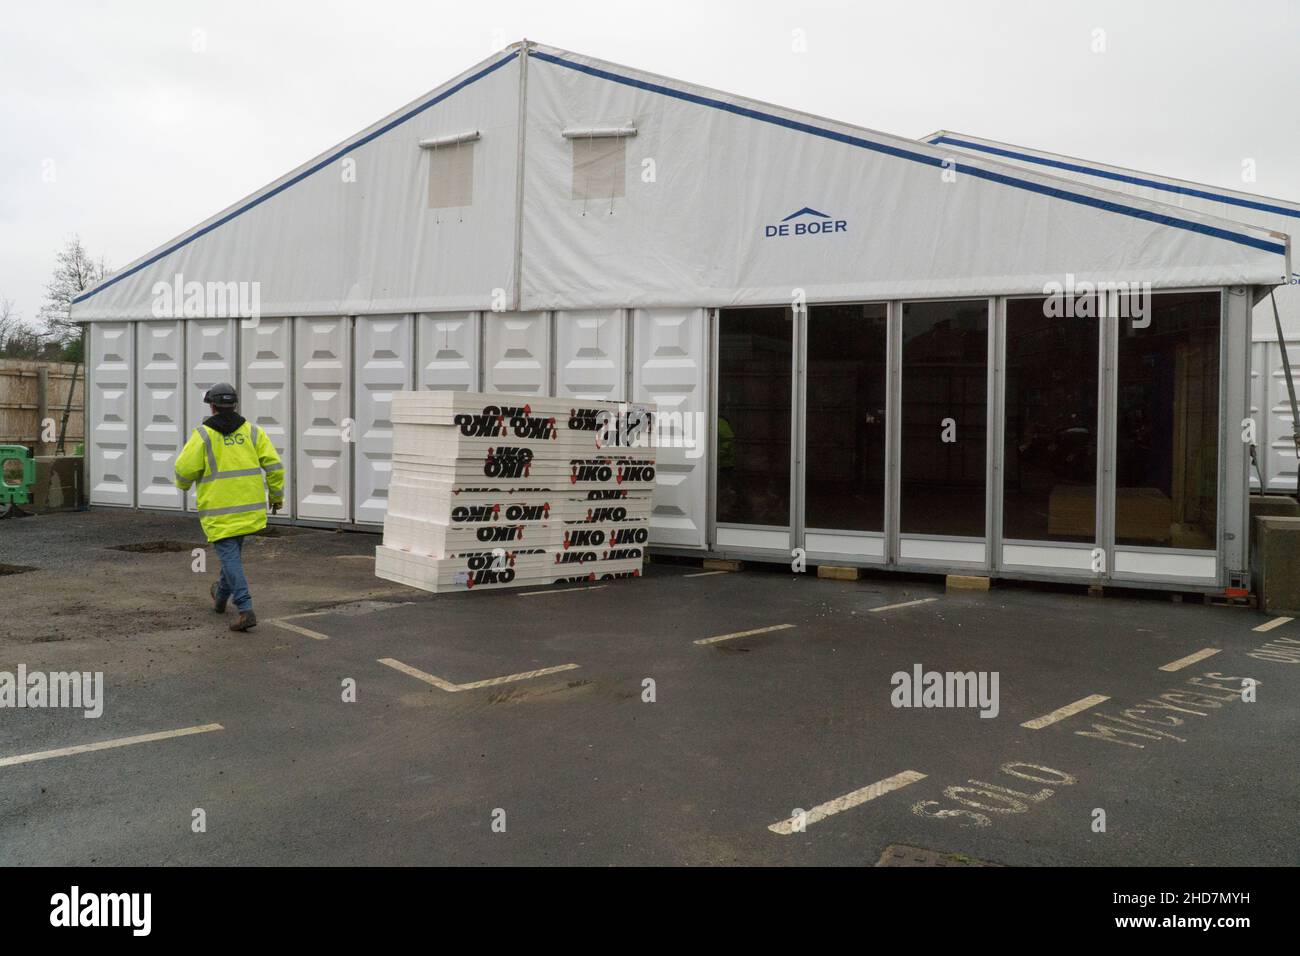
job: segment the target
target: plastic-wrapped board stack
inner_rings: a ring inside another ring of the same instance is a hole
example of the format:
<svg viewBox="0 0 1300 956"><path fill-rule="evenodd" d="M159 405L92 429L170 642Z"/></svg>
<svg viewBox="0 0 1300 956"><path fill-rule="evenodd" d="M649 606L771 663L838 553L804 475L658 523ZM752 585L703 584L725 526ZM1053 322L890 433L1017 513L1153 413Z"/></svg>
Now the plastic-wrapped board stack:
<svg viewBox="0 0 1300 956"><path fill-rule="evenodd" d="M383 544L376 549L376 576L429 591L473 590L640 576L647 539L656 464L651 440L654 410L646 405L446 391L395 393L392 404L393 452Z"/></svg>

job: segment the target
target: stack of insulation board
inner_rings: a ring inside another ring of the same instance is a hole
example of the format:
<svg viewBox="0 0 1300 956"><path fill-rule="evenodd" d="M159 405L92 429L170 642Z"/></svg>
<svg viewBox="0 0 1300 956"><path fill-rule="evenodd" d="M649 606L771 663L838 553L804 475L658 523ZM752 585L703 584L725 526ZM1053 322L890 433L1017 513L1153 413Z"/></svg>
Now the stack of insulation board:
<svg viewBox="0 0 1300 956"><path fill-rule="evenodd" d="M647 539L655 470L652 409L644 405L446 391L395 393L392 404L393 452L383 544L376 549L376 573L379 577L434 592L640 576Z"/></svg>

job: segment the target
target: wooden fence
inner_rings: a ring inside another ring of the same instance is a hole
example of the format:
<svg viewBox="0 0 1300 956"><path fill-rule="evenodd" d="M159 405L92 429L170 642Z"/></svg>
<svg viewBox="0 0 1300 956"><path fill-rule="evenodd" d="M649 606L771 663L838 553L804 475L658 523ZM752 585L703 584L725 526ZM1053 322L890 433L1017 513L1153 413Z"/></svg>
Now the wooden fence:
<svg viewBox="0 0 1300 956"><path fill-rule="evenodd" d="M0 359L0 444L21 444L32 448L36 455L55 454L58 429L67 405L70 386L73 392L71 410L65 435L65 450L69 455L84 438L84 368L68 363ZM54 440L47 442L42 441L42 419L53 419ZM74 368L76 372L75 387L73 383ZM42 395L42 381L46 386Z"/></svg>

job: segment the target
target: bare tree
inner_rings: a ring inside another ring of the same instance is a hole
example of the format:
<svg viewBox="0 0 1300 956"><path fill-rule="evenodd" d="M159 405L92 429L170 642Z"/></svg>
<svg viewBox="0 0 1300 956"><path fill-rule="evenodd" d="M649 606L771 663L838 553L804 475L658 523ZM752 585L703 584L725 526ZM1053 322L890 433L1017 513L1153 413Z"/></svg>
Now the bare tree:
<svg viewBox="0 0 1300 956"><path fill-rule="evenodd" d="M51 280L46 287L46 300L38 312L38 318L43 321L51 336L64 343L80 337L82 328L69 317L73 299L105 277L110 271L105 258L95 260L87 253L78 236L74 235L56 255L56 267Z"/></svg>
<svg viewBox="0 0 1300 956"><path fill-rule="evenodd" d="M26 359L34 359L42 357L47 345L40 334L16 311L11 300L0 297L0 357Z"/></svg>

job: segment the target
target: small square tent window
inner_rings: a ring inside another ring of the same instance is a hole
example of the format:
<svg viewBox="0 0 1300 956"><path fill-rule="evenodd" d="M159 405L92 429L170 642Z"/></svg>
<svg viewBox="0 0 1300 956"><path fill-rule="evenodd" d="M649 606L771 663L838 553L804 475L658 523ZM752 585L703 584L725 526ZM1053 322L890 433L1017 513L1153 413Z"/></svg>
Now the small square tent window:
<svg viewBox="0 0 1300 956"><path fill-rule="evenodd" d="M470 206L473 201L473 176L475 135L473 139L465 137L449 137L445 140L424 141L420 144L429 155L428 209L440 209Z"/></svg>
<svg viewBox="0 0 1300 956"><path fill-rule="evenodd" d="M580 134L571 136L572 150L572 199L593 200L618 198L625 196L625 137L621 135L586 136Z"/></svg>

